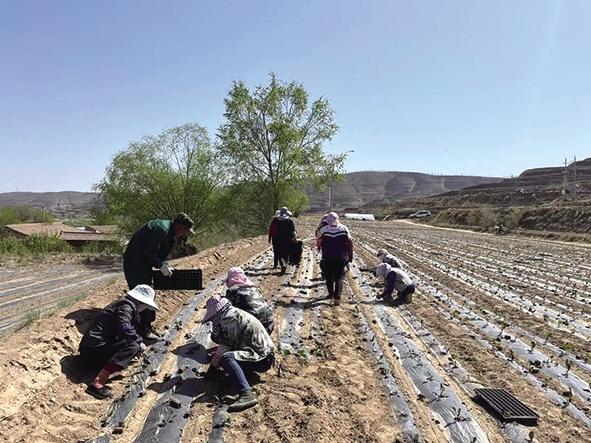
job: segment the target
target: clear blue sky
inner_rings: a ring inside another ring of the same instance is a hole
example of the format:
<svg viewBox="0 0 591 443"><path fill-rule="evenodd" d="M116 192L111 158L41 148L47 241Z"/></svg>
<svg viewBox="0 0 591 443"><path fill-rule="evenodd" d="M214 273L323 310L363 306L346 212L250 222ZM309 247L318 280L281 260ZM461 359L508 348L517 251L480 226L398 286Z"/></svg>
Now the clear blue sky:
<svg viewBox="0 0 591 443"><path fill-rule="evenodd" d="M112 156L133 140L191 120L205 125L213 136L222 119L224 98L234 80L243 79L249 86L266 82L271 70L283 80L301 80L313 98L323 95L332 103L341 130L327 149L334 152L354 149L347 166L350 171L371 169L509 176L532 166L558 165L565 156L591 157L591 0L393 1L103 1L27 1L1 2L0 14L0 192L18 191L87 190L100 180Z"/></svg>

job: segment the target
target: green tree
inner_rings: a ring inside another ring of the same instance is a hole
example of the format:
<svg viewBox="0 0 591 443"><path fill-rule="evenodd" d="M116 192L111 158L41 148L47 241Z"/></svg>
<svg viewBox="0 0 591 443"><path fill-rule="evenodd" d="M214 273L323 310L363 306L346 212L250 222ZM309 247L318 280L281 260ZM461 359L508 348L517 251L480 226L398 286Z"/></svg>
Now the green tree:
<svg viewBox="0 0 591 443"><path fill-rule="evenodd" d="M235 82L225 101L225 121L218 129L219 146L218 150L224 159L227 167L233 174L233 205L240 210L241 219L245 226L262 228L267 224L275 209L283 205L290 206L293 210L300 211L307 205L307 198L301 190L307 186L320 187L328 181L336 179L342 173L346 154L330 155L323 151L323 145L331 140L338 128L333 118L334 113L326 99L320 98L310 103L309 95L303 85L294 81L286 83L280 81L271 73L269 85L255 87L251 92L242 81Z"/></svg>
<svg viewBox="0 0 591 443"><path fill-rule="evenodd" d="M194 220L196 233L204 233L214 218L220 191L219 185L225 179L211 145L211 141L205 128L195 123L188 123L181 126L166 130L157 136L148 136L139 141L130 143L128 148L116 154L106 171L105 178L95 187L103 196L109 212L116 218L123 232L131 233L148 220L158 218L171 218L180 212L187 212Z"/></svg>

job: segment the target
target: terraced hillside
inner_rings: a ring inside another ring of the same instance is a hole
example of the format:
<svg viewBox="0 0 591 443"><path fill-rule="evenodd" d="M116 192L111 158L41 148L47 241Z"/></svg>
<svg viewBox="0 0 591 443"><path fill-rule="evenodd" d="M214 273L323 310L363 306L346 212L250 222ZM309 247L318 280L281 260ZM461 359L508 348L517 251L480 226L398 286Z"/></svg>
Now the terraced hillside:
<svg viewBox="0 0 591 443"><path fill-rule="evenodd" d="M309 191L308 195L312 211L323 211L329 208L337 210L359 207L370 204L392 203L411 198L417 198L435 195L479 184L499 182L500 178L472 176L464 176L434 175L415 172L381 171L360 171L345 174L342 181L330 184L327 189L321 192ZM330 187L330 198L328 189Z"/></svg>
<svg viewBox="0 0 591 443"><path fill-rule="evenodd" d="M162 330L167 325L165 340L152 346L143 360L111 383L118 399L112 403L96 400L83 393L89 375L76 371L73 355L81 334L96 311L123 291L123 279L97 289L84 300L7 337L0 353L0 441L96 442L288 441L451 442L582 442L591 441L591 346L591 283L590 248L554 242L438 229L397 222L354 222L350 227L356 242L356 257L347 276L346 296L339 307L326 299L318 267L319 258L311 240L306 241L302 263L282 277L271 268L272 256L263 238L241 241L180 260L178 267L201 266L207 277L207 287L201 292L173 291L158 296L162 307L157 322ZM206 349L211 345L208 326L199 324L206 297L223 290L220 282L226 268L242 264L274 306L276 328L272 336L278 349L276 367L253 382L261 405L242 413L228 414L220 399L226 386L203 377L207 367ZM359 270L376 264L375 251L385 246L398 256L419 285L412 304L401 307L388 306L374 298L379 289L372 275ZM502 423L471 398L480 386L508 388L541 416L537 427ZM299 231L311 236L314 223L300 221Z"/></svg>

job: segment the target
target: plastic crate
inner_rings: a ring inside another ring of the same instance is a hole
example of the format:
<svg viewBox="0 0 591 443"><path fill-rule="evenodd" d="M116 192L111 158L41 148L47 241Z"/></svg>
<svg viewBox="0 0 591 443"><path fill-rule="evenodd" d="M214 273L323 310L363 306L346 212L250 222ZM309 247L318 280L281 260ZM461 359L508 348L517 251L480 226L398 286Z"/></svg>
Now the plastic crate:
<svg viewBox="0 0 591 443"><path fill-rule="evenodd" d="M203 289L202 269L174 269L171 277L164 277L160 271L153 270L152 274L153 278L153 287L157 290L199 290Z"/></svg>

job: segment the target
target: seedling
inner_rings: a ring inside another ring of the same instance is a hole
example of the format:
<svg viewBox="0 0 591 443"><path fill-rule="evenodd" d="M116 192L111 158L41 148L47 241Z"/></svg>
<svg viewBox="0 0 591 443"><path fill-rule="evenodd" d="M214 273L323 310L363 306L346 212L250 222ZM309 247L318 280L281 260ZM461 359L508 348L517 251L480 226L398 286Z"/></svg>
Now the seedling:
<svg viewBox="0 0 591 443"><path fill-rule="evenodd" d="M565 365L567 369L567 370L565 374L565 377L568 377L569 372L572 367L573 363L574 362L570 359L568 359L565 361Z"/></svg>
<svg viewBox="0 0 591 443"><path fill-rule="evenodd" d="M533 339L530 344L530 350L528 351L530 354L533 353L534 350L537 344Z"/></svg>
<svg viewBox="0 0 591 443"><path fill-rule="evenodd" d="M445 383L440 383L440 392L437 394L436 399L437 400L445 398L449 397L448 396L446 393L446 388L444 384Z"/></svg>
<svg viewBox="0 0 591 443"><path fill-rule="evenodd" d="M459 406L458 408L452 407L452 412L454 417L454 422L461 422L471 420L469 419L471 418L462 416L462 410Z"/></svg>
<svg viewBox="0 0 591 443"><path fill-rule="evenodd" d="M502 337L504 331L507 326L508 328L509 324L505 321L501 321L500 326L500 330L498 336L501 337Z"/></svg>

